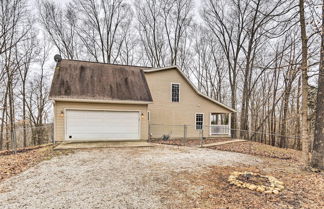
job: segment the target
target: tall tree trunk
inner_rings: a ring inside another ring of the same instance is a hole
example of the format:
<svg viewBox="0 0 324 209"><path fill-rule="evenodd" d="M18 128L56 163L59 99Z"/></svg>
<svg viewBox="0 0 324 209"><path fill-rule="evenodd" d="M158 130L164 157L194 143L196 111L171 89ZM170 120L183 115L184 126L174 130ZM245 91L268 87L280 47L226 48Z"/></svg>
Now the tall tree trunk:
<svg viewBox="0 0 324 209"><path fill-rule="evenodd" d="M301 81L301 77L299 77L298 82L297 92L296 105L296 132L295 145L295 149L300 150L301 150L301 134L300 111L300 97Z"/></svg>
<svg viewBox="0 0 324 209"><path fill-rule="evenodd" d="M308 47L307 45L308 39L306 31L305 17L304 4L304 0L299 0L299 9L301 34L302 48L302 61L301 65L302 81L302 94L301 115L301 128L302 150L302 160L306 168L309 164L309 153L310 143L308 125L308 74L307 76L308 69L308 65L307 61L308 57Z"/></svg>
<svg viewBox="0 0 324 209"><path fill-rule="evenodd" d="M288 111L289 99L290 95L291 87L290 83L287 83L287 87L286 85L283 101L283 111L281 127L280 140L279 146L282 148L287 148L287 140L286 135L287 115ZM289 82L291 81L286 81Z"/></svg>
<svg viewBox="0 0 324 209"><path fill-rule="evenodd" d="M9 79L10 79L8 83L9 87L8 88L8 92L9 106L9 110L10 116L9 114L10 128L10 136L11 142L16 153L16 151L17 145L15 133L15 109L14 100L13 85L12 76L14 75L11 75Z"/></svg>
<svg viewBox="0 0 324 209"><path fill-rule="evenodd" d="M1 120L2 118L0 129L0 150L4 149L3 148L4 131L4 129L6 125L5 120L6 122L7 108L7 97L8 91L8 87L7 85L6 89L3 102L4 101L2 113Z"/></svg>
<svg viewBox="0 0 324 209"><path fill-rule="evenodd" d="M250 88L252 71L253 57L254 53L252 52L256 49L253 49L255 43L256 27L256 23L259 12L260 0L256 1L256 8L255 8L251 29L250 27L251 34L249 38L248 47L247 51L245 68L244 73L243 93L242 100L241 115L240 122L241 120L240 129L244 131L242 132L244 133L242 138L249 138L249 131L248 133L249 125L249 118L248 114L249 112L249 108Z"/></svg>
<svg viewBox="0 0 324 209"><path fill-rule="evenodd" d="M24 79L22 92L23 100L23 109L22 107L23 111L22 109L23 113L23 146L25 147L27 146L26 127L26 86L25 81Z"/></svg>
<svg viewBox="0 0 324 209"><path fill-rule="evenodd" d="M233 112L231 115L231 122L230 126L231 124L232 134L232 138L237 138L238 134L237 136L237 112ZM232 88L231 95L231 106L235 111L236 107L237 100L236 93L236 89L234 91ZM236 84L235 87L236 88Z"/></svg>
<svg viewBox="0 0 324 209"><path fill-rule="evenodd" d="M318 87L316 108L315 130L314 137L314 141L312 154L311 165L314 167L321 168L319 169L324 169L324 104L324 50L324 2L323 0L322 9L322 15L321 36L321 44L320 63L319 76L318 83Z"/></svg>

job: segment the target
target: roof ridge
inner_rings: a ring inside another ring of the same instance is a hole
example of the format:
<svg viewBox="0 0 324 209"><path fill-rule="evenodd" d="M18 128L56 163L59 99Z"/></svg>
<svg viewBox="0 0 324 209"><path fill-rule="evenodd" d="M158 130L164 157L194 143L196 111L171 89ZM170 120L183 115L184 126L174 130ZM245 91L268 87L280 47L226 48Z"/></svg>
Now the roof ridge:
<svg viewBox="0 0 324 209"><path fill-rule="evenodd" d="M142 68L152 68L154 67L144 66L134 65L120 64L116 64L100 62L90 61L83 60L71 59L62 59L62 61L68 61L83 62L89 63L100 64L108 65L121 66L135 67Z"/></svg>

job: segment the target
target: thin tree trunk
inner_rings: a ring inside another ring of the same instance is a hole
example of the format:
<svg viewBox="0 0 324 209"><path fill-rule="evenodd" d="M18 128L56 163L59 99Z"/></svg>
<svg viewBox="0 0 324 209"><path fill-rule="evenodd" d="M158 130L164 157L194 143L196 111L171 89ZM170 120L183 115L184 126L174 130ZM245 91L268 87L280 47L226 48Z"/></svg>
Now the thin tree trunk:
<svg viewBox="0 0 324 209"><path fill-rule="evenodd" d="M299 9L301 34L302 48L302 61L301 65L302 81L302 94L301 115L301 128L302 150L302 160L305 167L309 166L309 153L310 143L308 125L308 74L307 76L308 69L308 65L307 61L308 57L308 45L307 47L308 38L306 33L306 29L304 5L304 0L299 0Z"/></svg>
<svg viewBox="0 0 324 209"><path fill-rule="evenodd" d="M27 145L26 129L26 86L25 81L24 79L23 86L22 94L23 98L23 146L26 147Z"/></svg>
<svg viewBox="0 0 324 209"><path fill-rule="evenodd" d="M2 115L1 119L2 119L0 130L0 150L4 149L3 148L3 144L4 128L6 119L4 118L6 118L7 110L7 97L8 91L8 87L7 85L4 97L4 102L3 106Z"/></svg>
<svg viewBox="0 0 324 209"><path fill-rule="evenodd" d="M300 97L301 81L301 76L298 80L297 96L296 103L296 110L297 110L296 114L297 118L296 123L297 123L296 128L296 148L294 149L301 150L301 127L300 110Z"/></svg>
<svg viewBox="0 0 324 209"><path fill-rule="evenodd" d="M285 90L283 101L283 111L281 127L280 140L279 147L283 148L287 148L287 140L285 134L286 136L286 131L287 117L289 101L290 91L290 83L288 83Z"/></svg>

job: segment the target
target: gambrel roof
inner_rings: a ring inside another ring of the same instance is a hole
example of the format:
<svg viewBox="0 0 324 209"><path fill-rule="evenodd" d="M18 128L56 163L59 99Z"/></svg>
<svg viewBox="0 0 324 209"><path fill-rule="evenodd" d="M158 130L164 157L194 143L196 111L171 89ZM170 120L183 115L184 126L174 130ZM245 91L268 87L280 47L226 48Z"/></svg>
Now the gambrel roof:
<svg viewBox="0 0 324 209"><path fill-rule="evenodd" d="M161 68L152 68L148 67L110 64L84 61L62 59L56 66L50 92L50 98L57 101L75 101L94 102L127 103L136 103L147 104L153 102L151 94L145 77L145 73L150 73L174 69L178 71L185 80L198 95L232 112L236 112L235 110L201 93L182 71L177 66L173 66Z"/></svg>
<svg viewBox="0 0 324 209"><path fill-rule="evenodd" d="M143 70L146 67L108 64L64 59L62 59L56 66L50 92L50 98L54 100L63 100L67 99L69 100L80 99L92 101L101 100L108 100L121 102L126 101L144 103L148 103L152 102L152 98Z"/></svg>

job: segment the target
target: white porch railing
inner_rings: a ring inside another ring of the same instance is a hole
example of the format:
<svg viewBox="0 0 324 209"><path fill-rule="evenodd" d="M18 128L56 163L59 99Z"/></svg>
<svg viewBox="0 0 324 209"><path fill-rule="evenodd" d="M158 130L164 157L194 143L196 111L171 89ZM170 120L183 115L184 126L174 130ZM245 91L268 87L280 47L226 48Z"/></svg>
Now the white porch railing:
<svg viewBox="0 0 324 209"><path fill-rule="evenodd" d="M211 125L210 128L210 134L213 135L226 134L230 134L230 130L229 125Z"/></svg>

